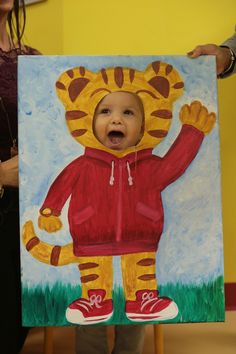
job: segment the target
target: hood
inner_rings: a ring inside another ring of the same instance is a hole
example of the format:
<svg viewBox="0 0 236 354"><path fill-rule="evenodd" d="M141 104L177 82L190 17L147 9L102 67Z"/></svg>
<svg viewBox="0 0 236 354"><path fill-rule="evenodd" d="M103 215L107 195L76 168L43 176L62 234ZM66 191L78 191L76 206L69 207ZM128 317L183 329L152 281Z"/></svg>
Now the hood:
<svg viewBox="0 0 236 354"><path fill-rule="evenodd" d="M95 73L88 70L84 67L78 67L70 69L63 73L61 75L56 83L56 91L65 108L66 112L65 117L71 135L82 145L86 147L93 148L108 152L113 155L118 157L122 157L132 152L153 148L161 142L168 133L172 118L172 110L173 102L182 94L183 90L184 84L179 74L173 66L167 63L159 61L155 61L148 65L144 71L139 71L132 68L123 67L103 68L99 71ZM97 140L93 132L93 119L96 107L103 98L110 93L119 91L127 92L137 94L143 103L145 120L145 127L143 136L139 143L134 147L128 148L123 151L112 150L106 147Z"/></svg>
<svg viewBox="0 0 236 354"><path fill-rule="evenodd" d="M106 164L110 166L113 161L116 162L119 160L119 162L123 160L124 162L128 162L130 164L128 165L136 164L138 161L145 160L153 156L152 153L152 149L144 149L126 154L125 156L121 157L114 156L114 154L111 154L110 151L114 152L112 151L114 150L104 151L103 151L99 149L90 148L86 148L85 151L85 156L93 159L100 160Z"/></svg>
<svg viewBox="0 0 236 354"><path fill-rule="evenodd" d="M99 149L90 148L86 147L84 157L99 160L108 165L110 168L111 173L110 174L109 184L114 187L115 183L115 169L118 166L122 166L126 168L127 172L127 182L130 186L134 185L134 178L131 173L131 166L142 160L146 160L152 157L152 149L144 149L137 151L129 153L121 157L116 156L107 151L103 151Z"/></svg>

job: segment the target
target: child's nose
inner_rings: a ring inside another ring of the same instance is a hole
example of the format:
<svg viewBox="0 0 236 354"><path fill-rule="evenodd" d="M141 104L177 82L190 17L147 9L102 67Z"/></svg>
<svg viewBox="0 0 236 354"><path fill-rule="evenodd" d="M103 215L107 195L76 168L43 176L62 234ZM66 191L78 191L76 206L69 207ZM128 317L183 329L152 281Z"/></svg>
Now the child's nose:
<svg viewBox="0 0 236 354"><path fill-rule="evenodd" d="M113 114L112 117L112 124L121 124L122 122L122 118L120 114L116 113L117 114Z"/></svg>

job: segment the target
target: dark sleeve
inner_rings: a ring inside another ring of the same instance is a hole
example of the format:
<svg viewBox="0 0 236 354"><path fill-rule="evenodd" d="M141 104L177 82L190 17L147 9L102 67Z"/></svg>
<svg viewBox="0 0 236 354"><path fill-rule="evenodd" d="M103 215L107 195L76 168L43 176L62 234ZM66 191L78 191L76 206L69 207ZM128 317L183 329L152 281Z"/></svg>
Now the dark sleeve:
<svg viewBox="0 0 236 354"><path fill-rule="evenodd" d="M222 43L222 45L224 45L232 49L236 56L236 31L235 32L232 36ZM236 26L235 25L235 30L236 30Z"/></svg>
<svg viewBox="0 0 236 354"><path fill-rule="evenodd" d="M234 53L234 57L236 57L236 32L233 35L225 41L224 42L221 46L230 48L233 52ZM220 76L221 78L226 77L234 73L236 73L236 69L235 60L233 65L232 70L228 71L226 69L226 74ZM236 26L235 25L235 29L236 31Z"/></svg>

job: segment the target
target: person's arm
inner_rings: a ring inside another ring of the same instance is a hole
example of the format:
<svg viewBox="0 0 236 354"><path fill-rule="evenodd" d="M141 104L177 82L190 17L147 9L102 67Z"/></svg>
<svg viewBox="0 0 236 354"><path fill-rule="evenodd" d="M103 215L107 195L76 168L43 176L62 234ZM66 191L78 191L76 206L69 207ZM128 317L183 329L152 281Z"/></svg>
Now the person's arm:
<svg viewBox="0 0 236 354"><path fill-rule="evenodd" d="M213 44L199 45L195 47L192 51L187 54L191 58L196 58L202 55L216 55L217 73L218 77L223 78L228 76L236 72L236 64L235 66L236 58L236 32L233 36L228 39L220 46Z"/></svg>
<svg viewBox="0 0 236 354"><path fill-rule="evenodd" d="M231 70L229 70L228 74L231 74L236 73L236 64L235 66L236 58L236 32L235 32L233 36L232 36L223 43L222 43L221 47L223 48L227 48L231 50L231 60L232 66ZM232 55L234 56L234 62L232 63L233 60ZM223 77L229 76L225 73L227 75L223 76L222 74L222 78ZM236 31L236 26L235 25L235 29Z"/></svg>

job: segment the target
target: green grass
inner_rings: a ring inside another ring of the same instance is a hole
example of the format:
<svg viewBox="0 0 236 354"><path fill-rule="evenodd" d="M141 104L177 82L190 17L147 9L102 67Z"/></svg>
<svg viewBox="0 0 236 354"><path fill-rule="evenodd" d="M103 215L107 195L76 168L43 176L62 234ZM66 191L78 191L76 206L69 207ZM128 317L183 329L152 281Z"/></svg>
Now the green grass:
<svg viewBox="0 0 236 354"><path fill-rule="evenodd" d="M174 319L166 321L160 323L210 322L215 322L224 321L224 285L222 276L214 280L214 281L197 286L196 285L168 284L159 287L160 296L168 296L177 303L179 310L178 316ZM39 286L32 288L23 287L23 325L28 326L66 326L70 325L65 318L65 311L68 305L74 300L80 297L81 291L80 286L65 285L57 283L52 287L46 286L43 288ZM113 293L113 298L115 310L112 318L104 324L127 324L131 323L126 317L124 311L125 301L122 287L115 287ZM158 323L150 321L149 323Z"/></svg>

